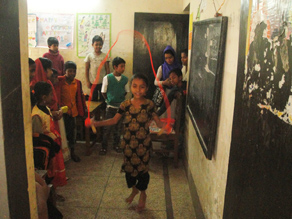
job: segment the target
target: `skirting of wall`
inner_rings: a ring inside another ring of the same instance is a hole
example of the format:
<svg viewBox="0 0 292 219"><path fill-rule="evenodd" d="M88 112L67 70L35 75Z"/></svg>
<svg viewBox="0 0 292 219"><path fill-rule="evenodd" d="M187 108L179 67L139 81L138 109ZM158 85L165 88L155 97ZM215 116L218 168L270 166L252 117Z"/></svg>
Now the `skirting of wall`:
<svg viewBox="0 0 292 219"><path fill-rule="evenodd" d="M196 216L196 219L205 219L205 217L202 208L197 191L197 189L194 182L192 175L190 171L187 158L186 153L183 153L183 162L185 170L187 174L188 182L193 204Z"/></svg>

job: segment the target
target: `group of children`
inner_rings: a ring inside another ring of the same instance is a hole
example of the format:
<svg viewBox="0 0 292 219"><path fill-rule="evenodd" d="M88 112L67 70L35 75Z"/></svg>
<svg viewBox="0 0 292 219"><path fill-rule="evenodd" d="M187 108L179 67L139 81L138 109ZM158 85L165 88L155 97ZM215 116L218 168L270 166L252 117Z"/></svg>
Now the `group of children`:
<svg viewBox="0 0 292 219"><path fill-rule="evenodd" d="M93 117L86 126L109 126L108 128L104 127L102 145L99 154L104 156L107 152L109 134L113 130L115 150L118 152L124 152L124 161L121 169L126 173L126 180L128 187L133 189L130 195L126 200L129 204L140 191L140 196L137 210L140 211L145 208L146 200L146 190L148 186L150 177L148 172L149 168L151 141L149 134L149 123L152 119L156 122L157 126L162 128L164 125L159 119L158 115L162 112L165 107L157 112L155 104L152 101L145 98L149 85L147 77L142 74L134 74L129 84L127 77L123 75L126 61L119 57L114 58L112 62L113 68L113 73L110 73L109 66L109 58L105 62L106 55L101 50L104 42L100 36L95 36L92 40L92 45L95 51L87 55L85 59L85 68L86 84L88 88L95 87L92 96L92 100L104 101L107 103L106 112L106 119L102 121L95 121ZM77 67L73 61L67 61L65 64L63 57L59 54L58 47L58 39L51 37L48 40L49 52L34 61L29 58L30 78L31 83L32 117L32 124L34 136L38 134L49 136L61 149L60 127L57 121L63 118L65 125L66 135L69 145L72 160L76 162L80 162L80 158L75 154L74 146L76 141L75 132L76 117L85 115L86 104L82 90L81 82L75 78ZM51 160L48 170L48 176L53 178L52 182L54 187L66 185L67 181L62 150L55 150L55 156ZM173 91L183 91L186 83L182 83L183 76L180 68L178 66L169 68L169 86L174 87ZM125 95L131 91L133 97L129 100L125 100ZM122 137L120 133L122 122L122 116L124 127ZM66 112L60 107L67 107ZM101 68L100 63L105 63Z"/></svg>

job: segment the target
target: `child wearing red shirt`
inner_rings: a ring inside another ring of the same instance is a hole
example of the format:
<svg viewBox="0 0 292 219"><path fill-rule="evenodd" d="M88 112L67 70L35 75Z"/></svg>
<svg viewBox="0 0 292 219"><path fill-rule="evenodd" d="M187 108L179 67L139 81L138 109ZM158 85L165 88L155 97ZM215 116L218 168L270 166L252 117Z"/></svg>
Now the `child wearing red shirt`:
<svg viewBox="0 0 292 219"><path fill-rule="evenodd" d="M47 58L51 60L53 64L52 67L58 71L58 75L61 76L62 76L65 74L64 71L64 60L61 54L59 53L58 48L59 44L58 40L54 37L49 37L47 41L49 49L49 52L48 52L44 54L43 53L43 57Z"/></svg>

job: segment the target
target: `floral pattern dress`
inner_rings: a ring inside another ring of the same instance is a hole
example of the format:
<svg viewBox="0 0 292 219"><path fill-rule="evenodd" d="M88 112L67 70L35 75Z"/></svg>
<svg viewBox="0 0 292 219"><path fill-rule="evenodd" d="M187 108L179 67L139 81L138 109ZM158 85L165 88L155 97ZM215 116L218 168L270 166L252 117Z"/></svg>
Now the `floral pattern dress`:
<svg viewBox="0 0 292 219"><path fill-rule="evenodd" d="M123 149L124 155L124 162L122 166L122 171L129 173L135 178L139 173L144 173L149 170L150 150L152 145L151 140L149 133L149 124L152 119L156 114L155 111L156 111L154 103L150 100L147 99L145 104L141 105L139 108L135 108L131 101L127 100L121 103L118 113L124 115L124 119L123 124L124 124L123 137L120 147Z"/></svg>

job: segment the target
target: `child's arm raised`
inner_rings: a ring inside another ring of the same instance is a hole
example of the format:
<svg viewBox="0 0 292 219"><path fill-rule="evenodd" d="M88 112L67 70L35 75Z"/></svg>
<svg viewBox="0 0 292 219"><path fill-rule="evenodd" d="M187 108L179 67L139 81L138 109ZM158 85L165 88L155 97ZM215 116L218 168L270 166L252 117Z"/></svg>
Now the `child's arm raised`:
<svg viewBox="0 0 292 219"><path fill-rule="evenodd" d="M96 127L105 126L109 126L117 124L117 122L121 119L122 115L118 113L117 112L113 118L101 121L97 121L93 119L95 118L92 118L90 122L90 126L92 125Z"/></svg>

